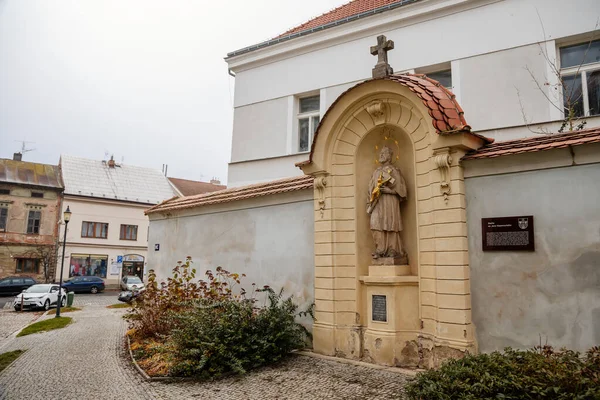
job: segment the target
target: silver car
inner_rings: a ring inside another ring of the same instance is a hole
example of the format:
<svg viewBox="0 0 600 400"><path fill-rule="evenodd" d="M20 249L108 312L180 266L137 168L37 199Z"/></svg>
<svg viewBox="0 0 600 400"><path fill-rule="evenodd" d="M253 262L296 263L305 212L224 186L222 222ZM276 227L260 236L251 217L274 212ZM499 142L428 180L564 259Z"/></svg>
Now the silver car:
<svg viewBox="0 0 600 400"><path fill-rule="evenodd" d="M59 298L59 285L51 284L36 284L31 286L16 297L13 302L13 306L16 312L22 309L40 308L47 311L51 306L57 305ZM61 306L66 306L66 293L65 289L62 289L62 295L60 296Z"/></svg>
<svg viewBox="0 0 600 400"><path fill-rule="evenodd" d="M137 276L126 276L122 278L121 283L120 285L122 290L128 291L139 290L145 287L145 286L141 279Z"/></svg>

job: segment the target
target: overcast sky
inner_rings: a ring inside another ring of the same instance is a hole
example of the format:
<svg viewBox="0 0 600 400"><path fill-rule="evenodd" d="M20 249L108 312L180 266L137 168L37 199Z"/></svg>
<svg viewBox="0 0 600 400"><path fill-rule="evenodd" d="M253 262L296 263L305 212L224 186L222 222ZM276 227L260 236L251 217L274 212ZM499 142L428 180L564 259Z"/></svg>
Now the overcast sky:
<svg viewBox="0 0 600 400"><path fill-rule="evenodd" d="M225 181L230 158L233 96L235 80L227 74L226 53L276 36L284 31L348 1L342 0L0 0L0 158L9 158L22 147L18 141L30 141L27 146L36 150L24 154L24 160L57 164L61 153L100 160L112 153L118 162L161 169L163 164L169 164L169 176L198 180L210 180L213 176Z"/></svg>

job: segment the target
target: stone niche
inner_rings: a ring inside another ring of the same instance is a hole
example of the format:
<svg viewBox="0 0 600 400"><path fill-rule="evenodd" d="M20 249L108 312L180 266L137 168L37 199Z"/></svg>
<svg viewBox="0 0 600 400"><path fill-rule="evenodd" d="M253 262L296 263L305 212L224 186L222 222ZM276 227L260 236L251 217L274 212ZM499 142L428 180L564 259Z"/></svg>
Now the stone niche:
<svg viewBox="0 0 600 400"><path fill-rule="evenodd" d="M313 328L314 350L319 353L367 361L387 365L432 367L449 357L461 356L466 351L476 351L471 315L464 185L462 167L457 163L466 152L483 144L483 139L471 134L467 129L441 134L436 128L435 114L415 92L414 87L391 77L363 82L342 94L325 114L316 134L309 161L299 164L303 172L315 177L315 320ZM408 257L407 262L375 261L372 256L375 247L366 210L369 197L369 182L377 166L376 159L381 146L390 147L394 154L392 162L401 172L406 184L407 199L400 203L403 227L401 238ZM455 102L450 96L444 104L452 106Z"/></svg>

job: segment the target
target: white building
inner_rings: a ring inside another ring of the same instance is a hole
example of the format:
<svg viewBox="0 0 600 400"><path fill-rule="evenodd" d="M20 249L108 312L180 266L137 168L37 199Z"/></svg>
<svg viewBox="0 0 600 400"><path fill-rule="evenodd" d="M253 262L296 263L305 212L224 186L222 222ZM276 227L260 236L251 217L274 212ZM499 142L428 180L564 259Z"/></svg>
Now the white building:
<svg viewBox="0 0 600 400"><path fill-rule="evenodd" d="M232 187L302 174L294 164L306 160L316 124L339 95L357 83L369 78L376 58L369 54L369 48L375 44L377 36L382 34L395 42L395 49L389 53L389 61L395 72L425 73L449 87L464 110L466 119L476 133L501 140L532 136L543 129L556 132L563 117L563 98L555 70L560 71L567 85L571 85L581 59L592 39L600 39L597 26L600 4L597 0L579 0L567 2L556 0L355 0L268 41L229 53L226 60L235 77L234 127L228 185ZM573 99L581 97L580 113L596 116L600 111L600 41L594 41L587 51L587 61L574 85ZM587 127L599 126L600 118L588 118Z"/></svg>
<svg viewBox="0 0 600 400"><path fill-rule="evenodd" d="M104 279L107 286L115 287L123 275L138 275L142 278L147 272L145 268L147 255L149 222L143 210L177 195L167 178L159 170L115 163L112 159L108 161L100 161L62 155L59 164L65 188L61 214L69 207L72 215L67 232L63 280L75 275L88 276L98 276ZM64 235L64 223L59 236L61 245ZM60 272L60 258L56 277L58 281Z"/></svg>

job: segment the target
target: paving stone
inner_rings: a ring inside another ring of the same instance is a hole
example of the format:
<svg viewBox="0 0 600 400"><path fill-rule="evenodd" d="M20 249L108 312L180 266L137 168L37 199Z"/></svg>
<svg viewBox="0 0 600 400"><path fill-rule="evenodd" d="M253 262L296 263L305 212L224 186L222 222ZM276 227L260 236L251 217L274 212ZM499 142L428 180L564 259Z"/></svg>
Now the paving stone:
<svg viewBox="0 0 600 400"><path fill-rule="evenodd" d="M18 349L28 349L23 355L0 375L0 400L37 398L66 400L75 399L187 399L196 398L209 400L248 399L400 399L406 377L396 373L309 357L296 355L274 366L263 368L239 377L232 377L212 382L149 382L143 379L131 365L123 343L127 323L122 318L126 311L121 309L107 309L105 305L115 303L115 297L105 296L88 297L80 296L78 305L87 304L82 311L65 314L74 318L74 323L63 329L11 339L3 346L2 352ZM4 327L7 316L5 312L0 312L0 326ZM53 314L42 318L53 318Z"/></svg>

